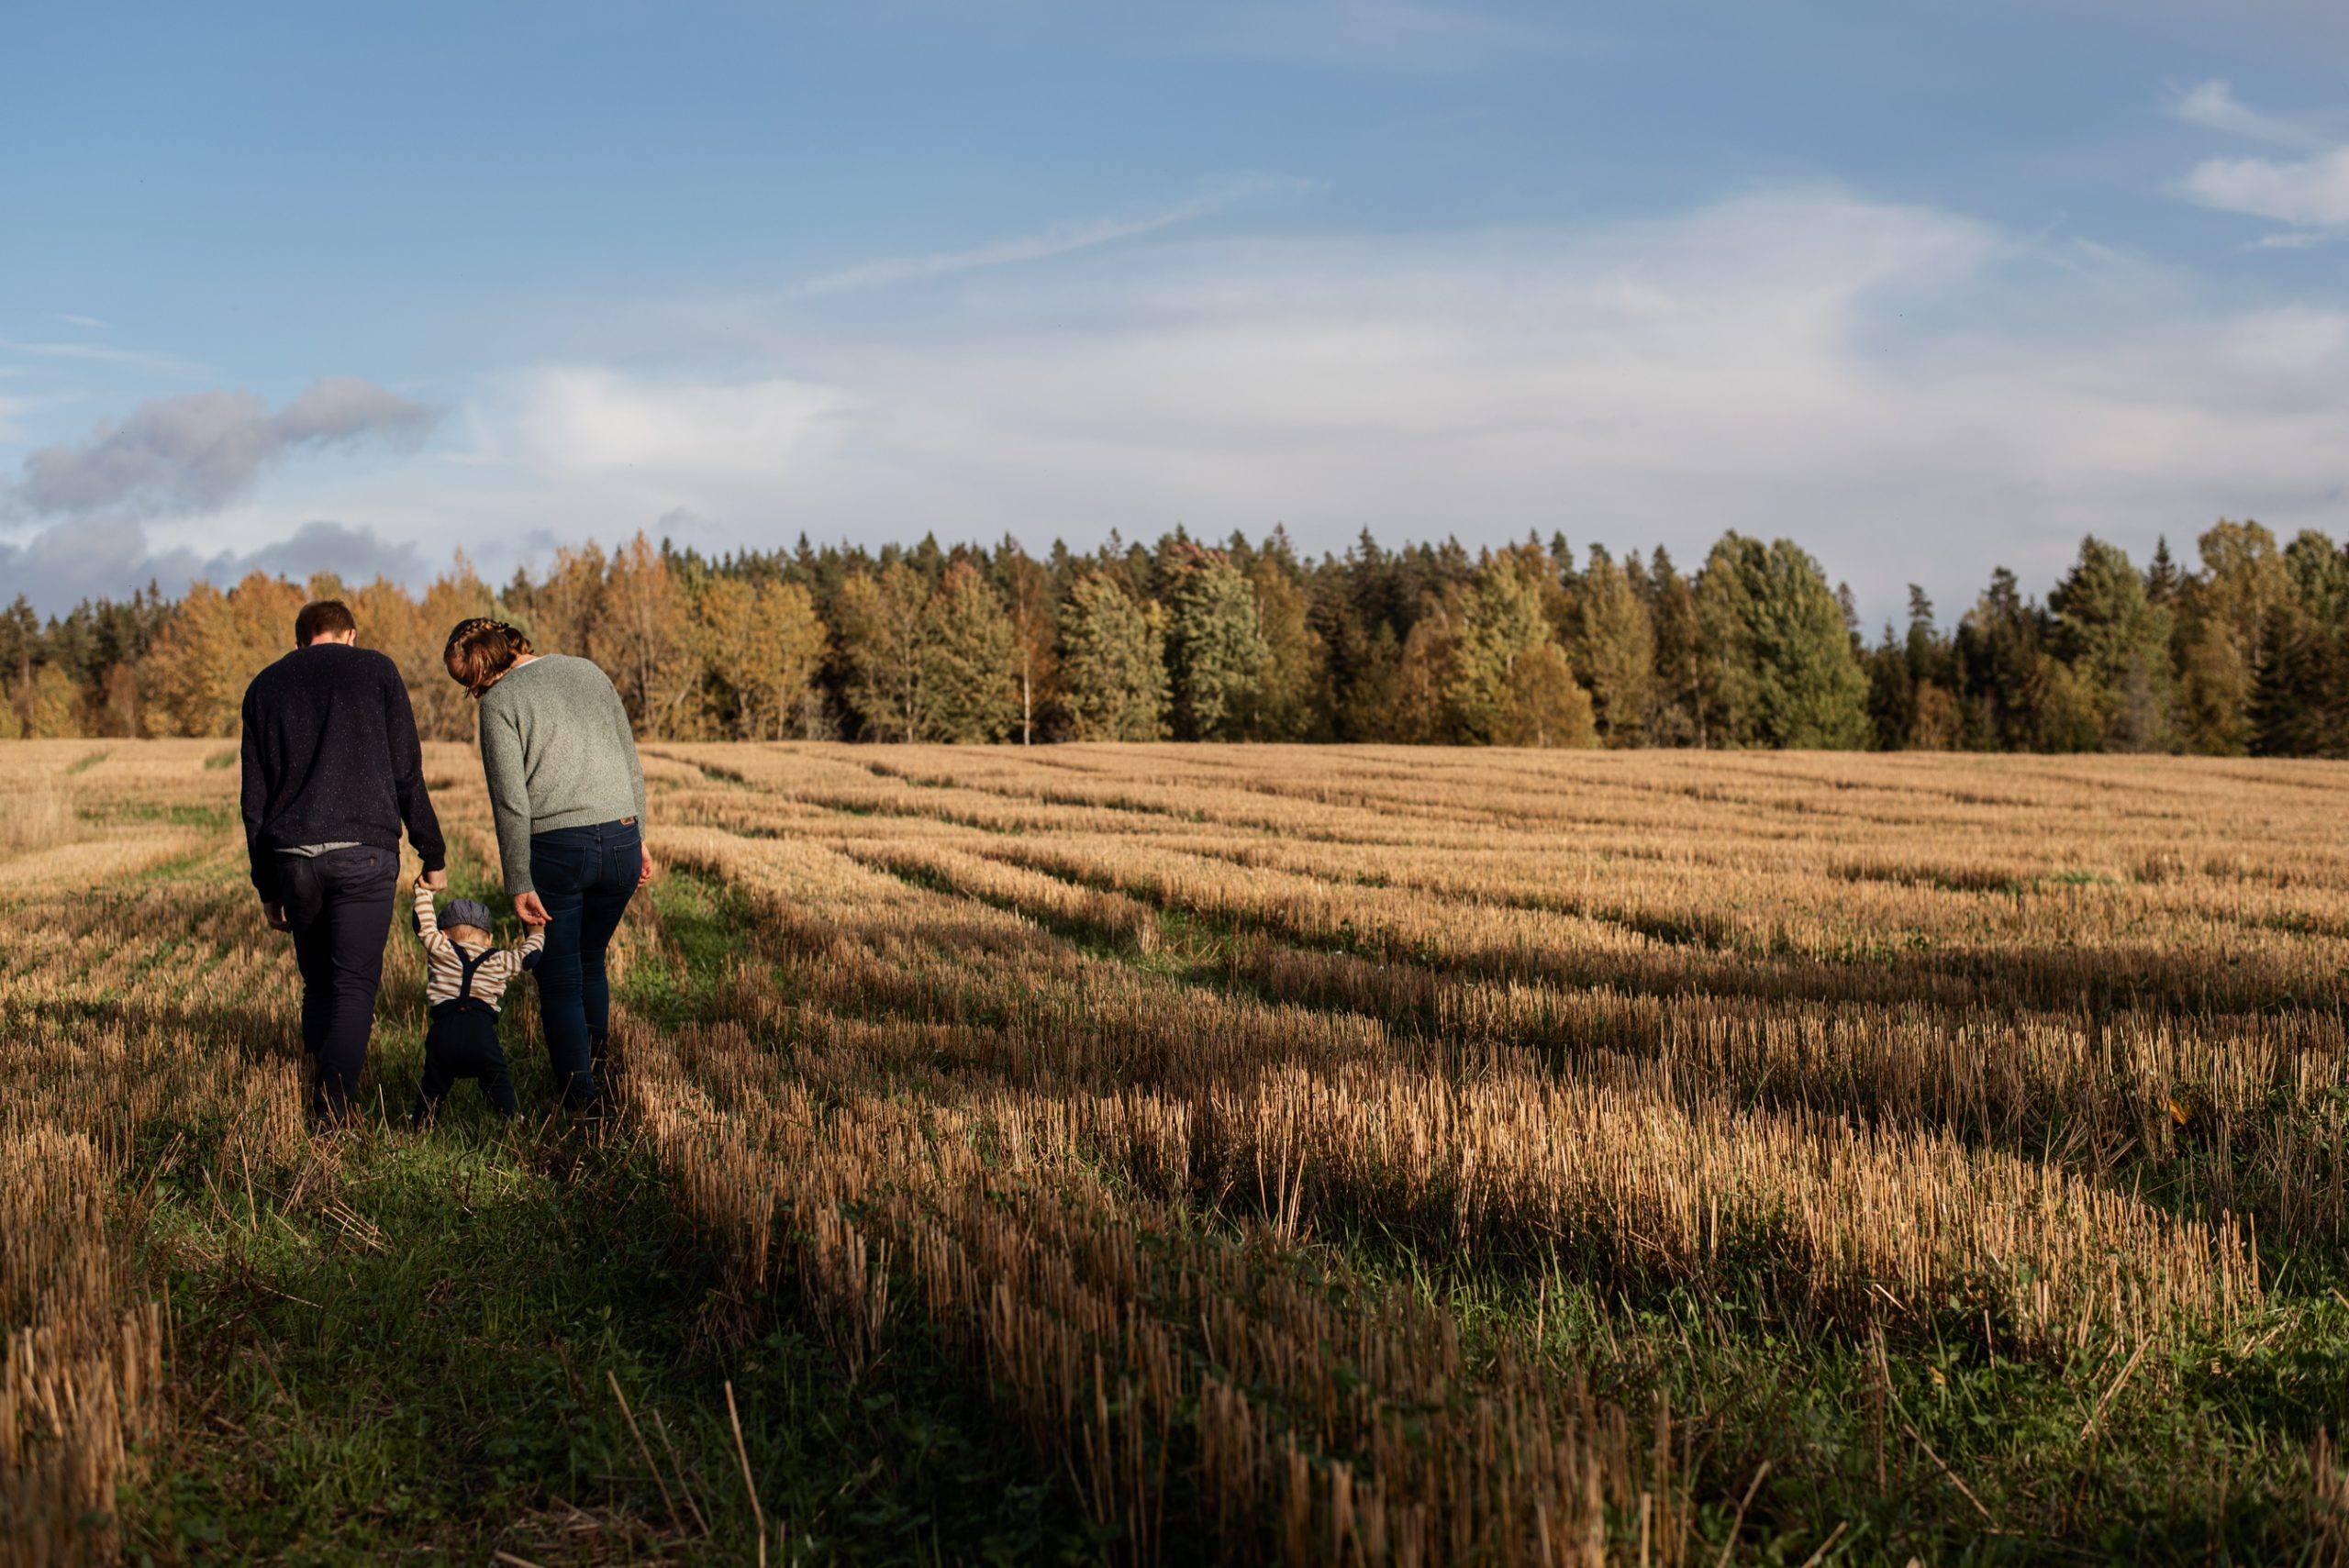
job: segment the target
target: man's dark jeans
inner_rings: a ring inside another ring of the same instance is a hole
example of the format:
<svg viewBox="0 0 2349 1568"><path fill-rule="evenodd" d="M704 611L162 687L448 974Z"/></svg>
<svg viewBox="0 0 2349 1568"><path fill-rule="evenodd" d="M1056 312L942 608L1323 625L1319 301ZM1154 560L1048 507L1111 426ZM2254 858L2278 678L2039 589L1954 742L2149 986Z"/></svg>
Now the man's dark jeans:
<svg viewBox="0 0 2349 1568"><path fill-rule="evenodd" d="M336 1123L347 1118L365 1062L397 880L398 858L393 851L361 846L308 856L284 856L281 881L304 987L302 1022L304 1044L314 1062L313 1117Z"/></svg>
<svg viewBox="0 0 2349 1568"><path fill-rule="evenodd" d="M597 1101L596 1073L608 1031L609 991L606 964L607 947L640 878L643 854L640 826L632 821L617 821L534 833L531 841L531 879L549 916L544 951L535 970L550 1059L565 1104L581 1109Z"/></svg>

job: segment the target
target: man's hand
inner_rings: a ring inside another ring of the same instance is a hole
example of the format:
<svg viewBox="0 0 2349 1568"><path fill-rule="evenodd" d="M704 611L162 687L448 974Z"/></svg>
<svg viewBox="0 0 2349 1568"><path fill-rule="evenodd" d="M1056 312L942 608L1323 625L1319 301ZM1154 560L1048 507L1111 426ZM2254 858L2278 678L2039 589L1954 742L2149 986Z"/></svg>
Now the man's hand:
<svg viewBox="0 0 2349 1568"><path fill-rule="evenodd" d="M640 850L641 865L637 887L640 889L651 880L654 873L655 863L648 847Z"/></svg>
<svg viewBox="0 0 2349 1568"><path fill-rule="evenodd" d="M282 903L264 902L262 906L266 921L271 929L281 931L290 931L292 927Z"/></svg>
<svg viewBox="0 0 2349 1568"><path fill-rule="evenodd" d="M416 885L434 893L445 890L448 885L448 875L445 867L428 872L420 872L416 880Z"/></svg>
<svg viewBox="0 0 2349 1568"><path fill-rule="evenodd" d="M550 917L539 895L533 890L516 895L513 904L517 914L526 925L541 926L549 924Z"/></svg>

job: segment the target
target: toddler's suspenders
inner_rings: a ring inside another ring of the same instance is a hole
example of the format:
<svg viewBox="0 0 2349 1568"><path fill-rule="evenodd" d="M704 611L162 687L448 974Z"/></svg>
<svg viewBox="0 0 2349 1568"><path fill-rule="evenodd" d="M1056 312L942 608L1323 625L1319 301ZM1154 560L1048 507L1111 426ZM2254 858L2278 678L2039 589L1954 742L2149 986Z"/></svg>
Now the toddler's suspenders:
<svg viewBox="0 0 2349 1568"><path fill-rule="evenodd" d="M451 942L451 949L456 951L462 967L461 986L456 1000L473 1000L472 987L476 970L499 950L489 948L470 958Z"/></svg>

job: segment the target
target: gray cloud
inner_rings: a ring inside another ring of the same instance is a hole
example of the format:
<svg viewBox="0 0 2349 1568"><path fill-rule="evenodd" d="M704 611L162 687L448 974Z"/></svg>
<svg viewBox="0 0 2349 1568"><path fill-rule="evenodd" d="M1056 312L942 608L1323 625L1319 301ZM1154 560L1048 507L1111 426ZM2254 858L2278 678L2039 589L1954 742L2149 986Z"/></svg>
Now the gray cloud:
<svg viewBox="0 0 2349 1568"><path fill-rule="evenodd" d="M302 525L292 536L242 555L224 551L208 562L200 575L224 584L255 570L301 582L317 572L331 572L351 584L360 584L379 577L412 584L426 575L422 555L415 544L386 539L371 528L348 526L329 520L312 520Z"/></svg>
<svg viewBox="0 0 2349 1568"><path fill-rule="evenodd" d="M428 574L417 545L387 539L371 528L322 520L306 521L287 537L247 551L223 550L208 557L186 547L155 549L141 523L115 517L56 524L18 545L0 544L0 578L13 594L22 591L40 613L59 613L87 597L122 597L151 582L174 597L198 578L226 587L254 570L300 581L327 571L355 585L382 577L414 585Z"/></svg>
<svg viewBox="0 0 2349 1568"><path fill-rule="evenodd" d="M103 422L83 441L40 448L25 458L20 478L8 494L16 511L33 517L136 517L215 511L249 491L267 469L297 451L378 439L408 446L419 441L438 419L438 412L355 377L320 379L273 415L259 396L245 392L208 391L148 400L122 419Z"/></svg>

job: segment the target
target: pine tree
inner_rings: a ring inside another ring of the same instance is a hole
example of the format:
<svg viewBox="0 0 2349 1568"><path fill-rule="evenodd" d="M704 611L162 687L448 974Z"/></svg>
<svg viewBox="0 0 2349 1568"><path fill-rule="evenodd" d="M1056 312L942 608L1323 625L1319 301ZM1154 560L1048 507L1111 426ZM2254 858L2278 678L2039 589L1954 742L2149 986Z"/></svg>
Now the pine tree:
<svg viewBox="0 0 2349 1568"><path fill-rule="evenodd" d="M1162 613L1157 606L1139 604L1109 573L1097 570L1082 576L1072 588L1061 617L1063 698L1073 737L1080 740L1148 741L1164 737L1168 693Z"/></svg>
<svg viewBox="0 0 2349 1568"><path fill-rule="evenodd" d="M1625 568L1618 567L1604 548L1594 545L1575 596L1574 665L1587 683L1598 733L1609 747L1638 746L1644 739L1655 680L1655 632L1648 606Z"/></svg>
<svg viewBox="0 0 2349 1568"><path fill-rule="evenodd" d="M963 560L948 566L923 612L924 628L918 659L926 707L921 731L924 739L961 744L1000 741L1017 727L1020 718L1019 651L1013 624L994 588L973 563Z"/></svg>
<svg viewBox="0 0 2349 1568"><path fill-rule="evenodd" d="M2079 562L2050 595L2049 605L2055 617L2054 652L2070 666L2074 680L2068 692L2091 717L2089 726L2102 750L2150 752L2167 749L2171 739L2170 624L2168 612L2152 604L2144 581L2121 550L2091 536L2083 541ZM2057 735L2068 725L2068 717L2059 716Z"/></svg>
<svg viewBox="0 0 2349 1568"><path fill-rule="evenodd" d="M1856 660L1843 606L1813 559L1788 539L1767 545L1731 531L1715 546L1697 584L1709 722L1723 743L1839 749L1864 746L1868 737L1867 681Z"/></svg>
<svg viewBox="0 0 2349 1568"><path fill-rule="evenodd" d="M1258 628L1254 597L1248 580L1225 554L1186 544L1173 553L1166 566L1169 656L1174 730L1180 739L1195 740L1233 740L1252 690L1264 671L1270 652Z"/></svg>
<svg viewBox="0 0 2349 1568"><path fill-rule="evenodd" d="M1404 740L1400 721L1406 704L1404 649L1391 624L1381 621L1363 650L1338 710L1341 735L1351 742L1394 743Z"/></svg>
<svg viewBox="0 0 2349 1568"><path fill-rule="evenodd" d="M1763 576L1766 547L1731 531L1716 543L1691 584L1696 606L1697 705L1700 728L1712 746L1741 747L1766 742L1759 728L1758 657L1753 629L1761 613L1753 601L1753 584Z"/></svg>
<svg viewBox="0 0 2349 1568"><path fill-rule="evenodd" d="M28 596L20 592L4 612L0 610L0 677L20 688L29 684L35 664L45 650L41 623Z"/></svg>
<svg viewBox="0 0 2349 1568"><path fill-rule="evenodd" d="M1905 643L1897 640L1890 623L1886 624L1878 645L1864 656L1863 662L1869 683L1868 708L1876 749L1888 751L1906 748L1917 718L1917 685Z"/></svg>
<svg viewBox="0 0 2349 1568"><path fill-rule="evenodd" d="M1982 747L1997 751L2037 750L2038 718L2032 705L2038 688L2037 669L2043 656L2043 617L2036 605L2025 602L2013 572L2002 566L1994 569L1989 585L1960 621L1954 642L1954 660L1972 712L1970 722Z"/></svg>
<svg viewBox="0 0 2349 1568"><path fill-rule="evenodd" d="M1648 567L1650 620L1653 630L1653 669L1649 716L1644 730L1651 744L1701 747L1707 744L1698 609L1692 586L1678 572L1667 550L1658 546Z"/></svg>

